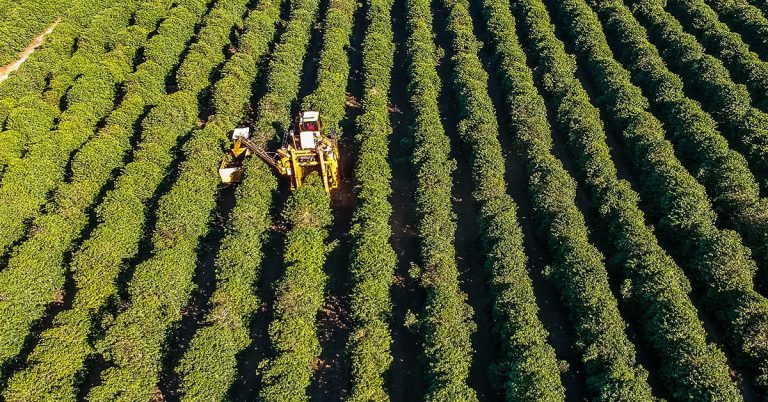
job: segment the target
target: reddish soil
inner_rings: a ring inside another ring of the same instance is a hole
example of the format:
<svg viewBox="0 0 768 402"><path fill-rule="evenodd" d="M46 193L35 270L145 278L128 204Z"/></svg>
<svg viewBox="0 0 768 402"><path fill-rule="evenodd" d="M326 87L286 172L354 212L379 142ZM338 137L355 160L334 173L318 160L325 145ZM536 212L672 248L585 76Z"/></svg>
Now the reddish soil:
<svg viewBox="0 0 768 402"><path fill-rule="evenodd" d="M26 60L37 48L43 44L45 36L53 32L56 27L61 21L61 17L58 17L51 25L32 40L27 47L20 52L17 60L4 66L0 67L0 82L2 82L9 77L11 73L19 69Z"/></svg>

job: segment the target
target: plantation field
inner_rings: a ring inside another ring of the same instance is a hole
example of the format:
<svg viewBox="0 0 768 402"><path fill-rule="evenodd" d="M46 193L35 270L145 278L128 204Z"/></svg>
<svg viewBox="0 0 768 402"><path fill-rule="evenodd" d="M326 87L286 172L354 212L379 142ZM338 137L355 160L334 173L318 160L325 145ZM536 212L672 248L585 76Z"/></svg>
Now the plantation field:
<svg viewBox="0 0 768 402"><path fill-rule="evenodd" d="M0 0L0 401L503 401L768 401L768 1L759 0ZM222 185L217 171L236 127L250 127L254 143L273 151L301 110L319 110L326 126L339 134L341 184L327 196L318 174L310 174L298 190L255 155L246 160L241 183Z"/></svg>

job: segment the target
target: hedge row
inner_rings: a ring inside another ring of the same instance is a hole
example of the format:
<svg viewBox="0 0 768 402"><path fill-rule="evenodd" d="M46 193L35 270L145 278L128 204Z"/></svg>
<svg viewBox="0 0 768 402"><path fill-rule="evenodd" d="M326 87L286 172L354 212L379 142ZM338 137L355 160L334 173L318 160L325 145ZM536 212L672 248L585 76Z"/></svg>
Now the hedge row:
<svg viewBox="0 0 768 402"><path fill-rule="evenodd" d="M86 69L94 59L98 59L102 55L115 47L117 41L119 41L125 26L129 24L142 26L154 31L158 20L168 13L168 9L176 3L171 0L154 0L135 4L127 1L123 10L115 10L112 14L103 16L105 20L100 24L105 26L92 27L79 37L77 43L77 49L69 60L49 73L48 85L43 95L43 99L50 104L57 106L62 103L73 83ZM184 4L189 5L190 1Z"/></svg>
<svg viewBox="0 0 768 402"><path fill-rule="evenodd" d="M59 114L59 110L47 104L38 97L29 97L22 100L20 104L10 113L6 123L6 130L0 132L0 180L3 173L19 162L24 152L32 144L48 138L49 132L54 125L55 119Z"/></svg>
<svg viewBox="0 0 768 402"><path fill-rule="evenodd" d="M702 110L698 103L686 97L681 79L669 71L655 48L648 42L644 28L635 20L631 13L621 2L613 1L598 2L591 0L591 4L601 18L616 55L634 73L634 80L646 90L652 104L660 110L660 118L666 123L667 133L677 150L676 154L691 172L697 172L696 176L706 188L715 210L723 221L738 231L752 250L761 272L765 273L768 268L768 201L760 198L760 189L742 156L729 148L726 140L720 135L716 122Z"/></svg>
<svg viewBox="0 0 768 402"><path fill-rule="evenodd" d="M617 56L625 62L636 76L636 80L649 92L654 103L661 109L661 117L667 126L667 133L676 147L676 153L704 185L720 218L740 233L746 245L750 246L763 278L768 268L768 201L760 198L760 190L743 157L729 148L726 140L719 135L716 122L699 107L698 103L686 98L680 78L668 71L655 48L648 42L644 30L625 6L617 1L590 2L603 21L606 31L612 39Z"/></svg>
<svg viewBox="0 0 768 402"><path fill-rule="evenodd" d="M701 102L704 109L711 114L723 127L723 132L737 151L744 155L763 189L768 188L768 159L764 158L768 151L768 115L751 106L751 100L745 87L734 84L722 63L714 57L705 54L705 50L692 35L685 33L679 22L671 15L664 10L662 0L633 0L633 12L639 21L646 27L651 38L659 48L664 59L670 67L681 72L690 94Z"/></svg>
<svg viewBox="0 0 768 402"><path fill-rule="evenodd" d="M48 389L75 395L72 384L86 357L63 353L73 345L83 346L72 350L86 350L90 316L98 312L116 291L113 282L122 263L127 244L135 246L143 231L143 215L148 201L163 178L173 158L172 150L181 136L193 128L196 121L197 109L191 110L189 104L196 106L194 96L178 94L164 100L165 79L174 65L162 66L150 57L126 80L126 94L122 103L107 119L107 125L76 154L71 163L72 179L57 190L49 213L36 220L34 235L25 242L11 259L3 275L9 275L15 284L11 294L16 301L7 308L16 310L13 324L2 327L10 339L23 340L31 324L41 317L47 305L55 300L63 285L65 273L64 255L72 250L90 219L89 206L94 202L114 171L119 170L131 148L135 124L147 108L159 103L143 121L140 142L131 157L132 162L123 169L114 186L97 210L98 225L72 258L75 281L80 290L75 296L74 311L55 322L57 326L51 334L43 333L42 342L34 351L28 363L28 369L20 373L9 388L9 393L25 395L36 388L40 378L47 378ZM163 48L166 54L180 56L194 32L193 27L199 18L183 7L176 7L162 25L187 26L187 30L168 32L161 25L160 32L150 40L146 48ZM73 325L82 330L72 332L83 336L68 336L66 343L56 337Z"/></svg>
<svg viewBox="0 0 768 402"><path fill-rule="evenodd" d="M304 186L294 192L288 200L282 213L283 217L290 228L286 234L284 255L285 273L277 284L274 306L274 318L269 327L270 340L276 355L267 361L259 396L261 401L303 401L310 400L305 391L310 384L315 363L321 352L315 320L324 303L324 293L327 277L323 269L329 247L325 242L333 217L331 213L330 198L326 195L321 178L316 172L307 176Z"/></svg>
<svg viewBox="0 0 768 402"><path fill-rule="evenodd" d="M133 25L123 32L121 43L101 59L88 64L84 69L84 73L66 94L67 110L61 115L56 129L48 133L48 137L53 140L40 142L30 147L24 158L5 172L0 183L0 254L5 254L15 242L23 236L31 219L37 216L49 193L57 187L64 179L65 169L71 153L83 145L93 134L99 121L105 118L115 105L118 86L133 71L133 61L139 48L146 40L155 25L143 26Z"/></svg>
<svg viewBox="0 0 768 402"><path fill-rule="evenodd" d="M763 15L768 15L768 1L764 0L747 0L749 4L757 8L761 11L762 11Z"/></svg>
<svg viewBox="0 0 768 402"><path fill-rule="evenodd" d="M666 7L675 15L688 31L693 33L701 42L707 51L719 58L728 69L734 81L746 84L751 96L755 103L762 106L764 110L768 107L768 63L765 62L745 44L740 35L729 30L728 26L720 21L716 12L706 4L704 0L671 0Z"/></svg>
<svg viewBox="0 0 768 402"><path fill-rule="evenodd" d="M72 50L75 43L79 43L96 32L107 30L112 25L104 22L109 21L112 14L133 4L139 4L139 0L133 0L112 4L106 0L82 0L71 6L71 16L62 20L51 34L46 35L43 45L37 49L27 58L20 68L0 84L0 127L1 129L9 112L22 98L32 95L38 96L46 89L46 78L50 72L64 65L72 55ZM112 23L121 29L125 27L130 19L126 18L125 23L121 24L119 19Z"/></svg>
<svg viewBox="0 0 768 402"><path fill-rule="evenodd" d="M284 218L293 228L287 235L284 258L286 271L276 290L274 317L269 330L271 343L276 355L266 361L259 396L262 401L307 400L306 390L311 380L313 363L320 353L314 318L322 307L326 277L323 271L326 249L324 242L331 221L330 204L318 176L310 175L301 190L297 190L284 211ZM318 15L319 0L293 0L288 25L273 53L267 80L267 93L261 98L257 111L256 136L262 143L282 135L292 122L291 107L297 99L304 60L307 56L312 27ZM252 164L245 168L247 181L250 174L250 182L241 184L247 192L270 175L261 165L261 175ZM263 238L241 237L235 240L251 248L260 248ZM243 201L239 197L236 209L249 210L255 201ZM270 194L262 192L261 197L268 198L261 202L267 206L271 203ZM315 214L307 212L317 203Z"/></svg>
<svg viewBox="0 0 768 402"><path fill-rule="evenodd" d="M79 64L68 60L75 41L86 43L75 53L85 53L87 48L85 44L108 37L104 31L114 32L112 36L127 26L135 9L139 7L139 1L130 1L116 5L95 17L87 30L69 21L64 21L57 28L56 32L46 39L45 46L34 52L24 64L24 68L0 84L0 126L3 130L0 134L0 174L18 161L29 147L41 140L49 138L49 132L54 126L55 119L59 117L63 103L60 98L52 102L46 102L42 95L47 86L48 77L53 77L57 69L65 68L67 64L82 65L82 58ZM107 51L102 48L101 53L89 52L87 60L96 60ZM95 8L100 6L94 2L83 2ZM74 76L68 82L68 89L72 84ZM79 36L75 37L78 31L82 31Z"/></svg>
<svg viewBox="0 0 768 402"><path fill-rule="evenodd" d="M764 59L768 58L768 20L758 7L752 6L748 0L707 0L707 3L719 14L721 19L726 22L731 29L740 34L744 41L748 43L756 53L760 54Z"/></svg>
<svg viewBox="0 0 768 402"><path fill-rule="evenodd" d="M607 273L602 254L589 242L588 231L584 218L576 205L576 184L562 164L552 153L552 142L544 103L533 87L532 78L526 67L525 60L518 46L515 56L508 52L510 43L514 43L514 36L509 35L503 49L496 48L501 58L501 72L517 151L524 162L528 174L529 194L542 230L546 235L552 258L553 275L575 326L577 340L588 377L588 388L596 400L652 400L651 390L646 381L648 373L636 362L634 346L628 339L624 331L626 326L619 312L617 302L610 289ZM516 5L528 35L538 41L555 39L548 17L541 3L528 1ZM509 18L510 31L514 33L514 23ZM528 82L527 88L520 86L524 81Z"/></svg>
<svg viewBox="0 0 768 402"><path fill-rule="evenodd" d="M590 29L586 22L597 18L582 0L565 0L558 4L561 13L568 16L563 23L576 46L577 52L593 74L596 90L604 94L599 101L624 138L624 145L636 169L642 195L660 218L657 228L666 239L672 254L678 256L693 284L704 292L703 303L727 329L727 340L746 362L758 372L757 382L762 386L768 385L768 345L764 341L764 334L768 332L768 300L754 291L753 279L755 264L738 234L728 230L719 230L715 223L715 214L710 206L704 190L676 159L671 144L664 139L664 131L661 123L647 111L648 103L637 87L632 86L629 75L614 59L603 34Z"/></svg>
<svg viewBox="0 0 768 402"><path fill-rule="evenodd" d="M182 375L185 395L189 400L209 399L219 399L225 395L236 376L236 357L250 342L248 327L251 318L258 307L259 300L253 289L260 275L261 251L265 235L271 224L269 212L272 201L272 194L276 189L277 183L269 167L259 160L254 160L246 168L246 176L237 189L236 204L231 214L229 231L222 244L217 261L220 282L212 299L213 309L209 316L212 325L200 331L192 341L192 346L185 356L179 371ZM270 81L285 79L291 68L302 65L302 60L289 58L271 66ZM287 55L295 48L284 42L277 46L274 60L282 60L286 57L303 57L303 54ZM326 15L326 29L336 31L335 11ZM335 39L325 34L323 54L336 45L328 42ZM283 122L290 118L290 101L280 117ZM345 67L321 62L319 73L328 68ZM279 4L273 4L272 18L278 18ZM300 384L293 394L300 395L304 393L304 387ZM299 363L301 373L306 372L308 368ZM335 89L344 93L343 85ZM323 199L320 205L329 201ZM297 8L296 14L303 9Z"/></svg>
<svg viewBox="0 0 768 402"><path fill-rule="evenodd" d="M257 75L257 60L265 53L275 30L279 5L263 1L246 19L245 30L239 39L238 50L224 65L221 80L214 85L213 93L214 103L224 106L211 116L204 128L193 131L190 138L183 147L184 157L177 180L167 194L161 198L157 212L157 220L152 236L153 256L137 267L129 286L132 305L118 316L97 347L112 365L103 373L104 383L91 391L89 399L111 399L118 395L131 400L146 399L155 388L164 355L163 346L170 331L181 319L181 311L188 299L193 286L192 279L196 266L198 242L207 232L215 206L215 196L219 182L214 168L229 134L244 113L251 91L250 79ZM203 30L200 35L208 31L209 45L195 47L191 52L212 47L223 38L217 29ZM136 343L146 354L138 356L122 348L124 342ZM214 68L216 64L191 57L192 62ZM243 7L240 1L222 5L225 9ZM215 24L223 23L220 12L210 15ZM236 20L228 21L227 32ZM164 278L165 283L157 283L156 278ZM242 12L231 14L234 18Z"/></svg>
<svg viewBox="0 0 768 402"><path fill-rule="evenodd" d="M297 100L303 64L307 51L312 26L316 18L320 0L292 0L292 9L289 17L290 27L283 33L271 59L275 61L269 64L267 91L257 105L258 119L255 123L255 141L264 143L268 141L282 139L283 134L288 131L293 121L291 114L291 106Z"/></svg>
<svg viewBox="0 0 768 402"><path fill-rule="evenodd" d="M163 356L163 346L170 331L181 319L181 311L188 299L193 286L192 281L196 265L196 250L199 240L207 232L214 206L218 179L211 167L217 165L223 143L239 117L215 115L209 120L208 125L185 145L185 161L182 165L179 178L170 191L161 199L157 214L158 218L152 239L154 256L138 267L130 285L132 305L116 318L115 325L108 330L105 339L97 346L113 365L106 371L104 384L92 390L91 397L97 399L110 399L113 395L129 392L137 397L150 393L156 382ZM296 64L301 68L303 51L297 63L293 54L308 42L310 25L317 11L317 1L310 1L298 4L291 12L292 18L273 56L288 68L281 71L274 67L270 70L270 81L285 84L286 78L297 82L293 94L278 89L282 97L288 98L283 113L273 110L282 119L289 120L288 109L298 89L298 74L293 70ZM235 90L237 98L225 99L229 95L215 89L214 105L246 105L248 97L243 89ZM138 357L121 347L123 342L137 343L147 354ZM155 283L158 277L166 278L165 283ZM258 44L251 42L250 47L263 48ZM274 82L269 82L270 91L274 91ZM151 332L146 332L147 325L152 327ZM240 87L249 87L239 82Z"/></svg>
<svg viewBox="0 0 768 402"><path fill-rule="evenodd" d="M19 54L38 34L49 26L60 16L68 10L72 3L77 3L71 0L19 0L3 8L3 17L0 23L0 67L17 60Z"/></svg>
<svg viewBox="0 0 768 402"><path fill-rule="evenodd" d="M477 327L472 320L473 311L467 300L466 294L461 290L454 243L457 230L452 204L452 174L455 169L455 161L449 158L451 145L441 123L437 100L440 84L436 69L437 55L432 39L432 13L429 0L412 0L407 2L407 27L410 35L406 45L408 50L409 94L414 113L411 129L414 139L412 164L417 184L415 197L417 218L416 228L419 239L421 262L421 282L426 291L426 304L421 315L420 331L424 339L422 347L431 384L431 397L437 399L441 395L464 399L476 399L475 393L467 385L473 350L471 336Z"/></svg>
<svg viewBox="0 0 768 402"><path fill-rule="evenodd" d="M580 176L587 185L600 217L609 231L611 240L613 265L621 268L616 272L624 283L624 296L632 314L638 321L642 336L651 347L660 364L659 373L674 399L707 400L726 400L738 392L729 380L729 369L724 356L715 346L707 343L705 330L688 295L690 287L681 270L659 245L651 229L646 226L644 214L638 207L639 198L626 181L620 181L609 151L599 112L590 102L587 94L575 76L576 64L565 51L564 46L551 31L545 36L537 36L531 51L538 56L537 70L548 98L552 99L555 120L561 131L567 133ZM528 118L531 113L519 113L521 121L538 121L542 132L546 121L546 110L539 108L536 113L536 120ZM526 89L520 88L523 95L536 93L531 80L528 76ZM517 67L522 70L526 63L517 47ZM592 29L601 29L596 20L583 20ZM527 104L523 97L518 103Z"/></svg>
<svg viewBox="0 0 768 402"><path fill-rule="evenodd" d="M58 400L75 400L78 393L77 387L85 359L92 353L88 340L92 315L105 304L105 294L114 292L114 284L108 282L94 292L87 294L81 291L93 290L86 286L77 293L74 308L63 313L56 318L55 326L51 330L45 331L29 358L27 368L14 376L4 394L8 400L28 400L40 397L52 397ZM142 138L135 151L133 161L126 166L114 190L110 192L100 208L99 219L123 217L121 229L126 228L142 231L142 215L144 204L164 176L173 158L172 149L181 136L194 126L198 110L195 98L186 92L178 92L163 99L149 114L142 124ZM25 279L17 280L17 286L26 285L27 299L23 305L16 305L15 314L24 316L25 330L33 320L41 318L48 303L53 302L63 286L65 273L62 264L62 250L57 247L48 247L56 249L58 256L48 256L52 270L44 270L35 275L27 268ZM119 230L104 231L112 228L101 224L87 243L89 245L107 243L115 252L124 246L125 240L118 236ZM79 283L82 279L81 274L96 268L86 264L92 263L102 269L101 256L79 253L72 263ZM88 221L88 216L80 211L81 219L83 227ZM39 256L36 264L27 264L39 270L41 261ZM68 238L76 238L77 231L72 231L75 235L65 233ZM39 246L36 236L31 244ZM73 229L74 221L66 229ZM55 216L62 220L70 217ZM67 205L68 210L77 207Z"/></svg>
<svg viewBox="0 0 768 402"><path fill-rule="evenodd" d="M19 104L9 112L5 127L10 130L0 133L1 140L13 139L8 142L0 142L0 155L7 156L0 160L0 164L6 163L11 164L18 163L23 154L28 148L41 141L50 138L50 131L54 126L54 121L62 113L60 96L51 96L56 91L53 86L43 94L44 100L38 96L29 96L21 100ZM110 37L103 31L110 31L115 32L110 36L116 36L122 32L116 32L112 25L109 29L88 29L85 34L95 30L99 33L89 36L81 36L77 41L85 43L76 53L65 68L69 70L66 74L49 73L59 78L67 76L67 80L57 78L56 83L62 85L62 94L71 87L75 75L80 74L78 70L84 60L93 59L106 51L102 48L100 53L96 51L87 51L87 44L95 42L102 43ZM152 26L168 14L167 5L155 0L141 4L131 5L130 1L121 9L104 16L101 21L106 24L114 24L120 26L119 22L127 22L133 18L134 9L144 6L139 12L142 16L140 26ZM145 59L159 60L158 56L145 54ZM145 48L160 54L153 49L159 46L149 46ZM173 55L173 48L166 53ZM150 15L147 10L155 10ZM177 48L184 44L176 44ZM177 61L171 60L172 64Z"/></svg>
<svg viewBox="0 0 768 402"><path fill-rule="evenodd" d="M560 401L564 399L564 388L560 380L558 363L553 348L546 342L548 334L538 317L539 313L531 281L526 268L526 257L524 253L522 232L517 222L513 201L501 191L497 199L497 205L503 207L502 214L487 217L487 223L481 225L488 260L486 264L489 269L494 300L494 319L496 328L501 338L504 355L499 365L499 370L505 381L502 385L508 401ZM489 33L489 39L495 51L500 70L511 73L516 59L514 47L518 46L515 34L515 22L509 9L509 3L502 1L483 1L483 14ZM501 75L502 83L507 84L506 79Z"/></svg>
<svg viewBox="0 0 768 402"><path fill-rule="evenodd" d="M21 244L10 259L6 268L0 274L0 293L6 295L0 302L5 312L0 318L0 330L2 337L0 348L0 365L4 365L18 354L28 334L31 325L43 315L48 304L56 300L57 293L63 284L64 275L63 258L89 221L88 208L95 200L115 169L121 167L130 148L134 129L133 125L143 112L145 95L162 93L164 74L151 75L155 72L151 69L145 74L129 75L126 82L129 86L135 84L138 92L134 98L109 116L107 128L94 140L81 148L70 164L71 180L54 195L54 202L46 211L51 213L37 216L32 225L31 236ZM179 38L178 54L182 52L185 42L192 34L191 29L187 37ZM24 195L8 194L9 198L16 196L11 203L21 202ZM17 177L9 175L4 177L3 185ZM65 135L65 131L61 130L52 134ZM41 194L44 202L48 194ZM33 177L37 170L31 167ZM77 107L86 107L86 102ZM61 183L50 183L52 187ZM44 146L53 141L39 144ZM195 19L184 21L193 23ZM152 87L153 76L156 83ZM2 205L10 209L11 205Z"/></svg>
<svg viewBox="0 0 768 402"><path fill-rule="evenodd" d="M320 55L315 91L302 100L303 110L321 110L326 127L339 131L339 123L346 115L346 89L349 76L349 62L348 51L353 25L354 13L358 6L357 2L350 0L330 0L328 9L323 28L323 48Z"/></svg>
<svg viewBox="0 0 768 402"><path fill-rule="evenodd" d="M206 39L197 41L190 46L189 53L175 75L176 85L181 89L195 93L199 93L209 86L213 70L224 62L229 50L230 39L233 32L242 30L243 18L247 8L248 0L218 0L215 5L206 16L206 23L197 36Z"/></svg>
<svg viewBox="0 0 768 402"><path fill-rule="evenodd" d="M363 90L362 101L362 114L356 119L358 152L354 170L356 185L355 190L357 201L349 234L352 241L349 269L351 274L351 313L354 327L347 347L352 367L352 387L349 399L353 401L389 401L384 382L392 359L390 348L392 340L389 325L391 310L390 288L393 282L396 263L396 255L390 243L392 233L389 221L392 214L392 207L390 203L392 173L388 161L389 138L392 132L388 104L394 53L393 35L391 23L391 11L394 0L368 0L365 21L367 27L362 47Z"/></svg>

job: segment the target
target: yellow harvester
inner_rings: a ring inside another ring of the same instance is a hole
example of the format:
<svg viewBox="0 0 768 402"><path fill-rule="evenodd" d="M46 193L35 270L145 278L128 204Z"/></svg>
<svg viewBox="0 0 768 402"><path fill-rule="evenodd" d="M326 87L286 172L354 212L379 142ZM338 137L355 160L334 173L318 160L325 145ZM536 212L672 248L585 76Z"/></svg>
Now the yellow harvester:
<svg viewBox="0 0 768 402"><path fill-rule="evenodd" d="M329 195L331 190L338 188L339 182L338 172L339 154L337 141L334 130L327 132L317 111L304 111L299 113L295 120L293 127L284 135L282 146L275 152L267 152L250 139L250 128L239 128L234 130L232 137L233 143L232 147L226 154L219 168L220 177L223 183L227 184L239 182L242 172L243 161L251 154L256 154L267 163L275 168L278 173L289 177L292 191L301 187L303 178L307 171L318 170L323 180L326 191Z"/></svg>

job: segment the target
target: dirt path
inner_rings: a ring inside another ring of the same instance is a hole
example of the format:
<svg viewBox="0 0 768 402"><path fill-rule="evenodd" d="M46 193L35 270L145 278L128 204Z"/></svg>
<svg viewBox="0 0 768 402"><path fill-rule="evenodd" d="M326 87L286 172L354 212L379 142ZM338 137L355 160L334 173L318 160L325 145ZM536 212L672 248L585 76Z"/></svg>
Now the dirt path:
<svg viewBox="0 0 768 402"><path fill-rule="evenodd" d="M393 130L389 146L389 163L392 170L392 216L390 221L392 228L391 242L397 256L396 277L391 293L393 308L391 325L392 335L391 351L393 359L390 369L387 390L393 402L421 400L426 393L425 368L422 362L422 337L413 329L406 327L406 318L410 313L419 314L423 309L426 295L418 280L409 276L409 271L413 265L419 263L419 240L415 229L416 220L414 206L415 184L411 162L412 148L412 137L407 123L411 114L406 85L409 79L407 73L406 42L407 38L405 0L395 0L391 14L395 49L390 93L391 105L390 119Z"/></svg>
<svg viewBox="0 0 768 402"><path fill-rule="evenodd" d="M19 58L15 61L0 68L0 83L7 79L11 73L19 69L26 60L37 48L43 44L45 36L53 32L56 27L61 21L61 17L58 17L48 28L35 37L23 51L19 53Z"/></svg>

